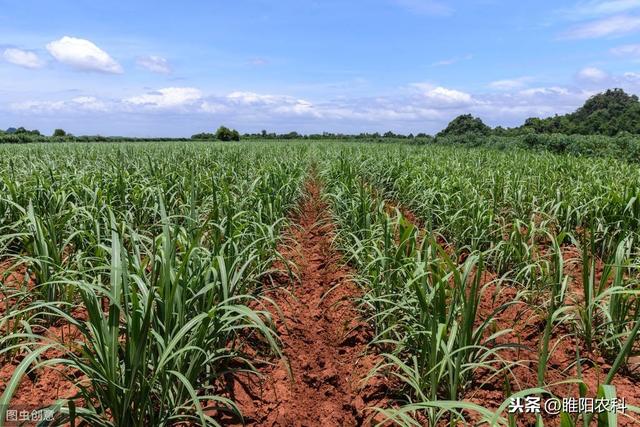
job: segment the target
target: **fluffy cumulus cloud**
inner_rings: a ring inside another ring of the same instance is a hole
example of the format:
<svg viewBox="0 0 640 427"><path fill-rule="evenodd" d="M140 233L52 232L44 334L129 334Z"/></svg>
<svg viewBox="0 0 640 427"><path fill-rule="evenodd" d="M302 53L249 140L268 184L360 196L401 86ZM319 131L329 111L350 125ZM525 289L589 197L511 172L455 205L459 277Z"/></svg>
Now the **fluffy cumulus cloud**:
<svg viewBox="0 0 640 427"><path fill-rule="evenodd" d="M562 96L569 95L570 91L566 88L555 86L553 87L542 87L530 88L522 90L518 92L519 95L527 97L542 96L551 96L555 95L558 96Z"/></svg>
<svg viewBox="0 0 640 427"><path fill-rule="evenodd" d="M138 57L136 61L137 65L149 71L156 73L163 74L167 74L171 73L171 67L168 60L164 57L153 55L144 56Z"/></svg>
<svg viewBox="0 0 640 427"><path fill-rule="evenodd" d="M97 98L92 96L81 96L71 99L72 107L76 106L82 109L90 111L104 112L109 110L108 103Z"/></svg>
<svg viewBox="0 0 640 427"><path fill-rule="evenodd" d="M469 112L480 117L491 125L513 126L522 124L527 117L546 117L556 114L563 114L573 111L594 93L577 87L551 86L540 86L510 91L503 91L479 95L479 102L471 108Z"/></svg>
<svg viewBox="0 0 640 427"><path fill-rule="evenodd" d="M232 111L228 106L221 102L213 101L203 101L200 105L200 111L204 113L213 114L219 114L228 112Z"/></svg>
<svg viewBox="0 0 640 427"><path fill-rule="evenodd" d="M49 113L61 111L66 109L66 101L35 100L32 101L24 101L11 104L10 107L12 110L20 112L41 113Z"/></svg>
<svg viewBox="0 0 640 427"><path fill-rule="evenodd" d="M80 96L66 101L30 101L11 105L14 111L58 114L75 112L87 114L94 113L103 117L109 114L143 115L148 112L170 116L177 114L190 117L212 117L223 123L241 123L245 126L266 127L280 126L298 130L319 131L323 130L352 131L354 126L364 131L391 129L403 131L409 126L422 131L436 131L458 114L471 112L492 118L507 112L513 113L512 104L515 100L505 97L492 99L476 97L460 90L427 84L413 84L404 95L361 98L341 98L316 102L286 95L268 94L245 91L236 91L223 95L204 95L199 89L187 87L169 87L116 100L105 100L92 96ZM541 89L538 97L545 97L546 92ZM527 109L526 114L535 112ZM520 114L526 113L520 108Z"/></svg>
<svg viewBox="0 0 640 427"><path fill-rule="evenodd" d="M106 73L119 74L123 73L123 67L117 62L106 52L89 40L66 36L51 42L46 46L49 52L56 60L73 68L78 70L89 71L94 71Z"/></svg>
<svg viewBox="0 0 640 427"><path fill-rule="evenodd" d="M412 86L417 88L426 102L430 105L439 105L443 107L462 106L473 104L475 101L471 94L459 90L437 86L433 86L429 84L417 83Z"/></svg>
<svg viewBox="0 0 640 427"><path fill-rule="evenodd" d="M151 91L135 93L114 100L86 94L65 100L36 100L11 104L11 110L17 114L39 113L43 117L62 118L72 122L74 117L81 114L84 122L90 119L100 122L116 123L124 128L115 128L110 132L124 134L137 134L126 130L144 123L156 125L153 135L161 136L158 126L172 126L189 134L208 129L216 123L222 123L239 128L242 132L252 132L264 129L281 131L294 130L305 132L335 131L340 132L368 132L392 130L402 132L437 132L458 114L470 113L480 117L491 125L513 126L521 124L528 117L542 117L574 111L589 97L613 84L631 92L637 92L640 87L640 74L632 71L620 74L610 74L593 66L579 70L573 85L534 85L535 80L526 78L527 86L520 85L524 78L511 79L496 85L497 89L486 92L467 92L457 88L425 83L410 84L393 95L362 97L341 97L310 100L288 95L247 91L234 91L224 94L209 94L193 87L167 87Z"/></svg>
<svg viewBox="0 0 640 427"><path fill-rule="evenodd" d="M310 102L306 100L284 95L260 94L254 92L240 91L236 91L228 94L223 99L219 101L227 105L228 110L241 106L250 107L251 111L247 114L258 115L268 117L269 115L282 116L303 116L319 118L323 117L323 112Z"/></svg>
<svg viewBox="0 0 640 427"><path fill-rule="evenodd" d="M280 100L285 99L287 97L270 95L260 94L252 92L240 91L236 91L226 95L228 100L234 103L248 105L255 105L259 104L266 105L271 105L276 103Z"/></svg>
<svg viewBox="0 0 640 427"><path fill-rule="evenodd" d="M79 96L68 100L58 100L54 101L48 100L25 101L11 104L11 109L15 111L36 113L77 112L84 112L93 113L110 111L110 103L92 96Z"/></svg>
<svg viewBox="0 0 640 427"><path fill-rule="evenodd" d="M608 73L598 68L594 67L585 67L578 72L576 76L578 80L585 82L592 83L599 83L607 81L610 77Z"/></svg>
<svg viewBox="0 0 640 427"><path fill-rule="evenodd" d="M2 57L8 62L25 68L34 69L41 68L44 64L35 52L14 48L8 48L4 50Z"/></svg>
<svg viewBox="0 0 640 427"><path fill-rule="evenodd" d="M202 99L202 93L199 89L188 87L168 87L152 92L127 98L124 101L125 104L136 106L162 109L184 107L193 105Z"/></svg>

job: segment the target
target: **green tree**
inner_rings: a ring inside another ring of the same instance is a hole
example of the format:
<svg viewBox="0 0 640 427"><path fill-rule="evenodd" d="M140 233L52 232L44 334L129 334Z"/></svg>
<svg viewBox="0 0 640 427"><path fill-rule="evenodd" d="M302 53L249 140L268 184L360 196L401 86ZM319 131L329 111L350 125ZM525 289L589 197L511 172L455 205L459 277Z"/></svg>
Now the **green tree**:
<svg viewBox="0 0 640 427"><path fill-rule="evenodd" d="M56 129L55 129L52 136L55 137L64 137L68 134L62 129L58 129L60 128Z"/></svg>
<svg viewBox="0 0 640 427"><path fill-rule="evenodd" d="M224 126L220 126L216 132L216 139L220 140L221 141L238 141L240 140L240 136L238 131L233 129L230 129Z"/></svg>
<svg viewBox="0 0 640 427"><path fill-rule="evenodd" d="M191 139L198 140L212 140L216 139L216 135L215 135L211 133L202 132L202 133L195 134L191 136Z"/></svg>
<svg viewBox="0 0 640 427"><path fill-rule="evenodd" d="M14 133L18 135L28 135L39 136L41 135L40 131L36 130L29 130L23 127L20 127L16 129Z"/></svg>
<svg viewBox="0 0 640 427"><path fill-rule="evenodd" d="M614 136L622 132L628 132L634 134L640 133L640 103L637 96L627 94L623 89L610 89L605 92L595 95L588 99L585 104L573 113L541 119L537 118L528 118L520 129L532 131L536 133L553 133Z"/></svg>
<svg viewBox="0 0 640 427"><path fill-rule="evenodd" d="M491 128L483 123L481 119L474 117L470 114L465 114L457 117L449 123L447 127L436 136L463 135L471 134L482 135L487 135L491 132Z"/></svg>

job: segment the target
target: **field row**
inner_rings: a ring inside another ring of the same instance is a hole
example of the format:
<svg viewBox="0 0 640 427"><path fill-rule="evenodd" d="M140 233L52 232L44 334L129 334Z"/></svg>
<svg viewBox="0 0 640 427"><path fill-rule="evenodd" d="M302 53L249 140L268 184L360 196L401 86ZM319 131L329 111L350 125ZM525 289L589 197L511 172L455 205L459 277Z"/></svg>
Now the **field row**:
<svg viewBox="0 0 640 427"><path fill-rule="evenodd" d="M288 161L273 161L282 157L282 148L259 150L230 149L203 145L153 145L21 148L4 158L1 199L3 272L0 356L14 365L5 382L0 407L8 404L13 394L15 406L55 405L59 423L75 416L96 425L165 425L185 419L212 425L212 407L233 410L233 402L221 398L214 389L216 379L243 358L241 338L257 333L276 354L279 348L267 313L247 305L258 296L263 277L276 259L280 232L287 223L286 214L296 205L307 166L303 146L288 154ZM28 394L28 384L17 381L26 371L56 370L76 387L56 402L55 390L42 390L36 396Z"/></svg>
<svg viewBox="0 0 640 427"><path fill-rule="evenodd" d="M369 290L363 301L378 334L374 342L383 349L387 364L379 367L376 373L397 376L404 385L398 407L384 409L384 414L401 425L435 425L446 419L471 419L491 425L536 422L530 417L506 417L505 411L510 394L569 397L594 396L608 392L637 405L635 366L638 328L637 267L635 263L634 228L617 229L631 221L621 207L619 217L605 215L608 210L584 208L579 217L597 222L599 227L616 229L619 241L600 238L579 228L583 225L554 215L555 204L544 200L554 193L538 185L538 197L525 196L522 187L544 179L531 173L501 185L502 199L485 193L487 180L503 179L497 171L489 179L474 168L465 170L462 155L470 165L494 153L481 151L458 152L448 149L418 153L405 159L406 149L393 154L356 149L345 149L326 169L325 179L331 183L334 211L341 230L337 241L359 270L361 283ZM575 425L591 418L590 414L563 414L565 425ZM529 163L553 160L546 156L527 159ZM549 187L560 193L561 182L549 182ZM621 426L635 422L620 416ZM528 206L517 205L512 197L517 197ZM452 169L465 173L451 175ZM548 221L537 220L544 215Z"/></svg>
<svg viewBox="0 0 640 427"><path fill-rule="evenodd" d="M238 412L234 402L220 391L220 380L228 371L280 355L280 341L263 290L272 286L274 265L282 267L282 233L290 223L314 170L336 227L334 245L354 269L363 294L359 301L360 313L374 333L369 348L382 357L369 376L391 378L396 386L384 404L370 410L401 425L431 425L464 419L507 425L532 422L505 414L510 394L574 396L616 395L640 405L640 395L635 391L639 320L637 243L640 230L640 172L624 163L545 154L450 147L342 143L255 142L238 145L195 143L158 143L0 147L0 260L3 277L0 293L0 356L6 363L0 374L5 383L0 405L52 406L61 422L77 417L96 425L163 425L183 421L216 425L221 411ZM30 394L29 384L53 370L74 387L71 394L54 399ZM565 426L589 421L589 414L564 414ZM283 273L295 275L295 265Z"/></svg>

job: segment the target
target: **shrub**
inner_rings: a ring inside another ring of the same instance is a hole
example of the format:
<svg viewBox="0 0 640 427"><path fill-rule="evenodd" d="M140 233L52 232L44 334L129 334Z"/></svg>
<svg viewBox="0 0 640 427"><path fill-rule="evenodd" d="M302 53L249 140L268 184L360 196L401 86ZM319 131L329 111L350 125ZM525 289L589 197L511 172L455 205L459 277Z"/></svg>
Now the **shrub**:
<svg viewBox="0 0 640 427"><path fill-rule="evenodd" d="M484 124L480 118L476 118L469 114L465 114L457 117L448 124L447 128L440 132L437 136L462 135L472 134L481 135L487 135L491 132L491 128Z"/></svg>
<svg viewBox="0 0 640 427"><path fill-rule="evenodd" d="M238 141L240 140L240 136L238 131L236 130L230 129L224 126L220 126L216 132L215 136L217 140L224 141Z"/></svg>
<svg viewBox="0 0 640 427"><path fill-rule="evenodd" d="M191 139L198 140L212 140L216 139L216 135L211 133L202 132L202 133L195 134L191 136Z"/></svg>

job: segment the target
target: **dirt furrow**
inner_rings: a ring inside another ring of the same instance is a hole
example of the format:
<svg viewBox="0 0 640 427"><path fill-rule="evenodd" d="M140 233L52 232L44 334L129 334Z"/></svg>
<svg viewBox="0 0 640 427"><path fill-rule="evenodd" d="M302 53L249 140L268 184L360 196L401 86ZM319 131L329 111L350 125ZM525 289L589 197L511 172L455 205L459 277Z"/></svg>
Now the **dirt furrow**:
<svg viewBox="0 0 640 427"><path fill-rule="evenodd" d="M285 359L260 369L261 378L255 375L236 375L233 381L231 397L238 403L247 425L267 426L352 426L367 424L370 413L365 407L375 404L378 396L384 396L386 385L382 379L373 379L365 385L362 381L377 361L376 356L366 354L366 345L371 336L366 325L361 322L353 300L359 296L359 288L350 280L351 272L330 244L334 229L331 222L328 207L321 199L319 181L313 177L306 184L307 196L303 202L295 225L287 232L289 244L281 249L284 257L295 265L298 279L268 294L278 305L282 313L272 310L285 355Z"/></svg>
<svg viewBox="0 0 640 427"><path fill-rule="evenodd" d="M487 316L494 316L495 330L510 331L497 339L495 343L506 346L497 353L505 360L520 362L511 368L511 385L515 391L537 387L537 372L539 360L539 349L546 320L546 312L541 312L538 308L523 301L513 304L496 314L495 310L518 299L518 288L500 282L497 275L486 267L480 282L484 288L479 303L476 321L476 327L486 320ZM575 362L578 356L575 349L579 348L582 362L580 376L587 388L587 395L595 397L599 386L604 380L611 366L599 355L588 352L573 330L564 323L555 327L551 337L545 379L548 389L560 397L580 397L580 390L577 384L564 382L579 377ZM504 376L495 376L487 370L479 370L461 398L467 401L495 410L506 400ZM570 287L573 299L580 300L579 292L582 285L580 251L574 246L564 245L560 248L565 262L563 274L571 278ZM624 398L627 404L637 406L640 398L640 391L637 386L637 372L639 364L633 363L630 372L620 371L613 380L618 398ZM396 201L385 199L386 208L392 216L396 208L406 220L425 234L424 225L417 215ZM534 425L535 416L523 416L518 419L518 425ZM621 426L637 425L637 420L621 416L617 423ZM442 241L438 241L450 255L456 255L454 246ZM598 259L597 264L596 280L600 280L604 263ZM545 416L545 424L557 425L558 417ZM542 253L549 253L550 247L542 247ZM518 344L517 348L507 347L513 344ZM564 304L571 304L570 299ZM474 418L475 414L471 414L470 419Z"/></svg>

